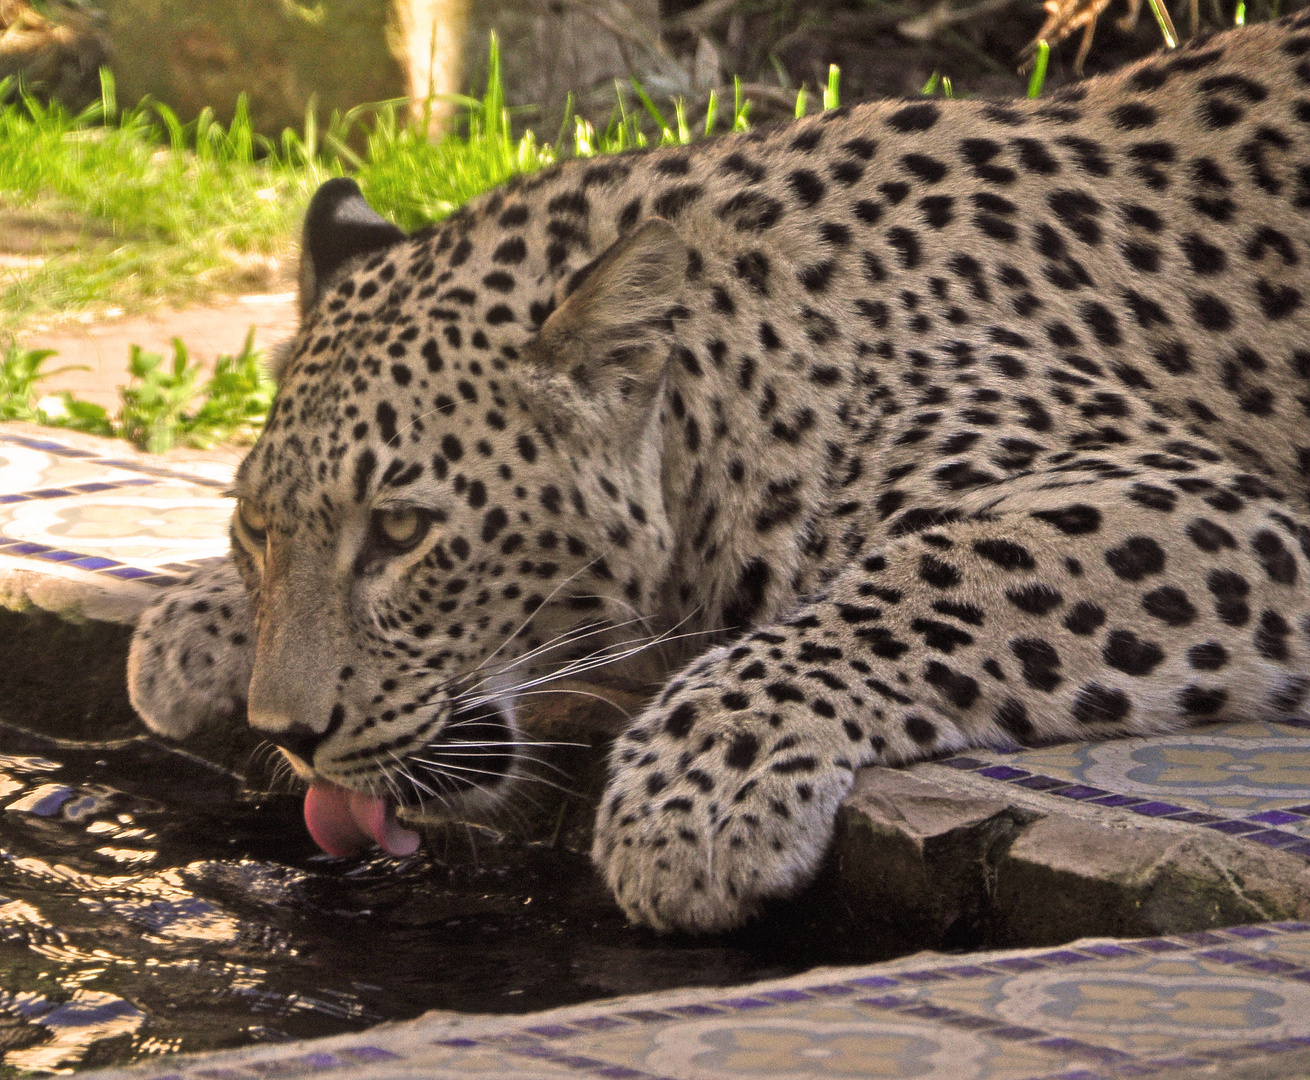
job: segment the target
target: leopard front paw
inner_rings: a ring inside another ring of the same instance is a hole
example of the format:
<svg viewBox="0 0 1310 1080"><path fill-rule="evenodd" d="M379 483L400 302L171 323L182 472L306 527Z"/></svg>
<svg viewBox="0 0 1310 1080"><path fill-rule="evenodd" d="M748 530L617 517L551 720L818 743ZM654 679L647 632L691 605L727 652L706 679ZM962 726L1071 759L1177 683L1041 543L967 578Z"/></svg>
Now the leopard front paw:
<svg viewBox="0 0 1310 1080"><path fill-rule="evenodd" d="M170 589L146 609L139 620L131 644L128 661L128 686L131 703L150 729L168 738L182 739L200 728L244 715L254 658L254 629L249 595L230 559L199 572Z"/></svg>
<svg viewBox="0 0 1310 1080"><path fill-rule="evenodd" d="M852 784L853 768L824 753L823 739L777 724L777 714L729 707L736 702L713 685L679 693L648 711L618 740L611 754L609 783L598 815L592 857L621 906L632 920L663 931L715 932L729 929L752 917L765 899L793 894L813 877L830 841L837 809Z"/></svg>

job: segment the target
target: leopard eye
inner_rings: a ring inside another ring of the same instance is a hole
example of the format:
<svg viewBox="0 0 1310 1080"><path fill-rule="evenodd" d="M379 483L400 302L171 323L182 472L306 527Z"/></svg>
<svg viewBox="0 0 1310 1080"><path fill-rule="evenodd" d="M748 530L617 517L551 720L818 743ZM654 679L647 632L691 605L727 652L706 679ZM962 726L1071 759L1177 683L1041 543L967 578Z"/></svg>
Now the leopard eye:
<svg viewBox="0 0 1310 1080"><path fill-rule="evenodd" d="M374 533L384 546L397 553L402 553L413 549L425 538L430 526L431 516L416 508L407 507L393 510L383 510L375 512L373 516Z"/></svg>
<svg viewBox="0 0 1310 1080"><path fill-rule="evenodd" d="M241 524L253 541L258 544L262 544L266 538L267 518L250 500L242 499L238 501L238 516Z"/></svg>

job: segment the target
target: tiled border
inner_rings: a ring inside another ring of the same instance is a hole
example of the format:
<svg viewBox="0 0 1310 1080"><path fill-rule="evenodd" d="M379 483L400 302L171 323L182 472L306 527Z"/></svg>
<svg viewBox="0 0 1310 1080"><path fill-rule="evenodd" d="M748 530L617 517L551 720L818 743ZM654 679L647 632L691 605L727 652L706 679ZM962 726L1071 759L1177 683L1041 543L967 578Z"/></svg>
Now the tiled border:
<svg viewBox="0 0 1310 1080"><path fill-rule="evenodd" d="M8 540L0 537L0 554L55 563L126 581L133 581L161 587L176 584L182 579L178 576L160 573L156 570L131 566L106 557L61 549L29 541ZM168 564L168 568L189 572L197 567L187 567L182 564Z"/></svg>
<svg viewBox="0 0 1310 1080"><path fill-rule="evenodd" d="M191 1071L186 1075L191 1078L201 1077L205 1080L249 1080L253 1077L275 1077L304 1075L349 1066L370 1065L385 1061L400 1060L402 1055L377 1047L367 1045L340 1049L334 1052L318 1052L261 1063L253 1063L242 1068L204 1068ZM183 1080L182 1074L170 1073L153 1078L153 1080Z"/></svg>
<svg viewBox="0 0 1310 1080"><path fill-rule="evenodd" d="M98 481L60 487L38 489L24 492L0 494L0 505L10 505L23 502L73 496L132 487L150 486L160 482L156 479L139 478L119 481Z"/></svg>
<svg viewBox="0 0 1310 1080"><path fill-rule="evenodd" d="M134 460L103 457L91 451L82 450L49 440L0 433L0 443L8 443L29 449L53 454L57 456L85 460L88 464L140 473L151 476L176 480L225 491L229 487L228 483Z"/></svg>
<svg viewBox="0 0 1310 1080"><path fill-rule="evenodd" d="M58 456L84 460L92 465L147 474L150 478L99 481L13 493L0 493L0 506L155 485L167 479L224 490L229 486L219 481L127 459L109 458L48 440L0 434L0 443L7 443ZM0 536L0 554L66 565L108 577L162 587L178 583L183 576L206 564L209 560L169 563L155 569L132 566L106 557L51 546L31 541L13 540ZM174 574L159 573L159 569L173 570Z"/></svg>
<svg viewBox="0 0 1310 1080"><path fill-rule="evenodd" d="M563 1066L584 1075L619 1080L672 1080L640 1070L572 1052L567 1042L574 1038L623 1028L737 1014L755 1014L773 1007L810 1000L845 998L876 1013L894 1013L973 1032L1005 1044L1027 1044L1058 1054L1077 1054L1099 1063L1096 1069L1083 1068L1040 1074L1031 1080L1110 1080L1117 1077L1147 1075L1178 1066L1200 1066L1310 1048L1310 1035L1236 1044L1218 1049L1181 1052L1161 1057L1147 1057L893 993L933 983L947 983L1071 967L1100 960L1173 954L1179 959L1201 959L1276 978L1310 983L1310 967L1235 948L1243 941L1309 932L1310 923L1292 921L1231 927L1168 937L1077 944L1039 953L1004 956L967 963L860 976L806 986L760 990L694 1003L600 1012L554 1023L531 1023L494 1033L433 1039L431 1045L457 1050L486 1049ZM370 1044L282 1058L154 1074L147 1080L236 1080L313 1075L364 1063L391 1061L420 1070L425 1059Z"/></svg>
<svg viewBox="0 0 1310 1080"><path fill-rule="evenodd" d="M1228 817L1186 808L1159 800L1129 795L1065 780L994 762L961 755L937 760L933 763L1023 788L1087 804L1127 810L1145 817L1162 819L1197 825L1310 859L1310 840L1300 834L1284 831L1276 826L1310 821L1310 803L1288 808L1266 810L1243 817ZM1310 729L1310 719L1290 718L1277 722L1284 726ZM1009 750L987 748L990 754L1019 753L1023 748Z"/></svg>

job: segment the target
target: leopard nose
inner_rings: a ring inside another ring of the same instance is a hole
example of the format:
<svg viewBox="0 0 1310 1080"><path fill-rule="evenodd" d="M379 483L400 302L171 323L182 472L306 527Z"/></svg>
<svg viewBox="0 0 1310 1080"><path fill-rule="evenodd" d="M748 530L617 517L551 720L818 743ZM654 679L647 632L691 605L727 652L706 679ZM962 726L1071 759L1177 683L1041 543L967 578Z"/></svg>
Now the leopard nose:
<svg viewBox="0 0 1310 1080"><path fill-rule="evenodd" d="M292 754L307 764L312 764L314 751L326 738L326 732L318 732L306 725L297 723L276 732L271 732L267 735L273 743Z"/></svg>

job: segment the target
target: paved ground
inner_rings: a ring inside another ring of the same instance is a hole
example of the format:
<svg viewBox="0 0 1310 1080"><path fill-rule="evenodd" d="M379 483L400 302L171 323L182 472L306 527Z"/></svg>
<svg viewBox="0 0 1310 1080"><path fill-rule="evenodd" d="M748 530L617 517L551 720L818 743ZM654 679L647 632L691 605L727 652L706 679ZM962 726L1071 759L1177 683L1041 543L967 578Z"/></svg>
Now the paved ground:
<svg viewBox="0 0 1310 1080"><path fill-rule="evenodd" d="M87 368L53 376L40 384L43 394L71 390L75 396L116 411L119 403L117 388L127 382L127 362L132 343L171 358L173 338L181 338L193 360L199 361L211 372L216 355L238 353L250 328L256 329L256 344L267 350L295 332L298 320L294 293L244 296L219 305L190 307L183 310L163 309L147 315L82 326L71 324L47 333L25 335L20 342L27 348L56 350L59 355L46 362L49 370L71 365Z"/></svg>
<svg viewBox="0 0 1310 1080"><path fill-rule="evenodd" d="M222 1080L329 1072L337 1076L677 1077L848 1076L1091 1080L1179 1071L1179 1075L1307 1075L1310 1058L1310 721L1293 717L1281 723L1229 723L1161 738L965 754L906 770L868 769L843 811L837 852L824 887L858 920L900 911L907 940L938 947L970 919L988 928L989 942L1044 946L1040 952L920 955L883 966L825 971L737 991L681 991L518 1018L438 1015L319 1043L271 1046L144 1067L132 1074ZM118 443L14 424L0 426L0 604L122 624L182 573L225 550L231 456L181 452L163 460L134 454ZM78 1009L62 1010L60 1045L78 1046ZM0 896L0 939L9 912Z"/></svg>

